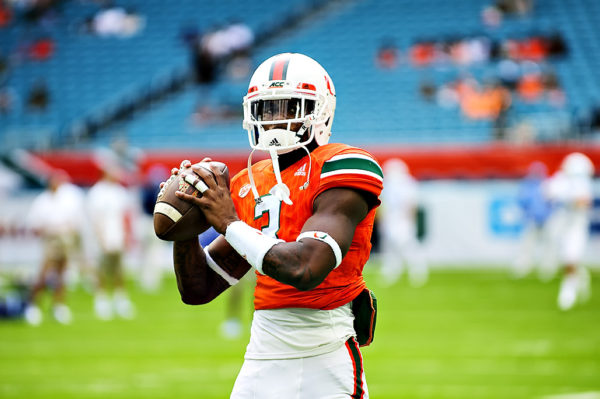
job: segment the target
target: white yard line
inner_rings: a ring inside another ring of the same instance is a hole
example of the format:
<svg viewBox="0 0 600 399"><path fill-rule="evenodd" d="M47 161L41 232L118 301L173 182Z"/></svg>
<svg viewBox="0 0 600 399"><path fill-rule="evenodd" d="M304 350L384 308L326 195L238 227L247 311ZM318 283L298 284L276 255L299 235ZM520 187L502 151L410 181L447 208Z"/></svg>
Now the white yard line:
<svg viewBox="0 0 600 399"><path fill-rule="evenodd" d="M600 391L592 391L588 392L581 392L567 393L552 395L544 396L540 399L600 399Z"/></svg>

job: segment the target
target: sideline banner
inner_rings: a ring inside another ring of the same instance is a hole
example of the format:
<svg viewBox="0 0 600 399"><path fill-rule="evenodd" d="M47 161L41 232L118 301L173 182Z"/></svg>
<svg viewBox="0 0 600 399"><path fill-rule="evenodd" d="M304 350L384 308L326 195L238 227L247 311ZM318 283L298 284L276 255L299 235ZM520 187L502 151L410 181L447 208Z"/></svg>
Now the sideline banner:
<svg viewBox="0 0 600 399"><path fill-rule="evenodd" d="M523 222L521 212L516 200L518 180L490 181L432 181L420 183L420 202L426 213L426 234L422 241L424 251L432 264L457 264L463 266L480 266L477 264L505 266L510 266L518 254ZM600 222L600 180L596 180L594 184L595 201L591 216L591 237L588 243L584 259L586 263L600 267Z"/></svg>

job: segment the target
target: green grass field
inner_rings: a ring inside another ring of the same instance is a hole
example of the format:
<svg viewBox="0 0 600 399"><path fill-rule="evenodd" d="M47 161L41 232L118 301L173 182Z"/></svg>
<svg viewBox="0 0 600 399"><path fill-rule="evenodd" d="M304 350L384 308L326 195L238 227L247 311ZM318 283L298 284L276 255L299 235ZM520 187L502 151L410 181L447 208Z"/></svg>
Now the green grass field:
<svg viewBox="0 0 600 399"><path fill-rule="evenodd" d="M514 281L501 272L434 272L428 285L414 289L403 280L391 287L380 287L370 268L365 277L377 294L380 311L374 344L363 351L371 398L457 398L600 398L600 275L593 276L595 296L586 304L566 313L559 312L554 304L559 282L541 283L532 278ZM70 293L68 297L76 318L71 326L61 326L48 317L41 326L34 328L19 320L0 322L0 398L227 398L241 363L248 335L229 342L220 337L218 327L224 316L225 297L203 307L191 307L180 303L174 279L168 279L159 293L149 295L134 289L132 295L139 311L136 320L102 322L95 319L92 312L92 297L80 290ZM251 318L249 305L246 322Z"/></svg>

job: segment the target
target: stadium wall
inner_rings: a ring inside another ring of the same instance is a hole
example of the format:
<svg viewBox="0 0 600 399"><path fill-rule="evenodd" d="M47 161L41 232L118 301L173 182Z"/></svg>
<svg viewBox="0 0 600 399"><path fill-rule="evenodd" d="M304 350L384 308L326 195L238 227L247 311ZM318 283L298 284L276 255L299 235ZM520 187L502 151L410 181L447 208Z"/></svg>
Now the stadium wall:
<svg viewBox="0 0 600 399"><path fill-rule="evenodd" d="M520 240L524 225L522 212L517 202L518 180L461 181L453 180L438 180L421 183L419 193L420 202L424 213L425 230L422 242L424 252L432 264L463 267L508 267L514 262L520 250ZM594 186L595 198L590 227L591 234L584 258L586 263L596 268L600 267L600 194L600 179L596 179ZM557 262L560 257L561 248L555 248ZM538 255L550 249L539 247Z"/></svg>
<svg viewBox="0 0 600 399"><path fill-rule="evenodd" d="M414 176L420 180L453 179L514 179L524 177L531 161L540 161L545 163L551 172L557 170L564 155L574 151L583 152L591 158L596 168L596 176L600 175L600 144L575 144L556 144L521 146L506 144L471 145L459 146L419 146L367 147L382 164L391 157L400 157L406 162ZM168 170L177 165L185 158L196 162L207 156L226 163L232 175L246 167L248 151L198 150L185 150L148 151L143 153L138 163L142 175L155 165L162 165ZM67 171L75 183L84 186L89 186L96 182L101 174L92 152L72 151L56 151L36 154L39 158L51 166Z"/></svg>

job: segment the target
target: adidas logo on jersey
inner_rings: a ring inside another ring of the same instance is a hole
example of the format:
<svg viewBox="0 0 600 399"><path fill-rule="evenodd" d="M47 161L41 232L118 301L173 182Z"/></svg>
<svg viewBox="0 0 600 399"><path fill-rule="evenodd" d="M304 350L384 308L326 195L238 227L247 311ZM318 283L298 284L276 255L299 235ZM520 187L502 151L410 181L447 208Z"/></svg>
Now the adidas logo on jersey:
<svg viewBox="0 0 600 399"><path fill-rule="evenodd" d="M294 174L294 176L306 176L306 169L307 165L305 162Z"/></svg>
<svg viewBox="0 0 600 399"><path fill-rule="evenodd" d="M281 145L277 139L275 138L273 138L269 144L269 146L281 146Z"/></svg>

